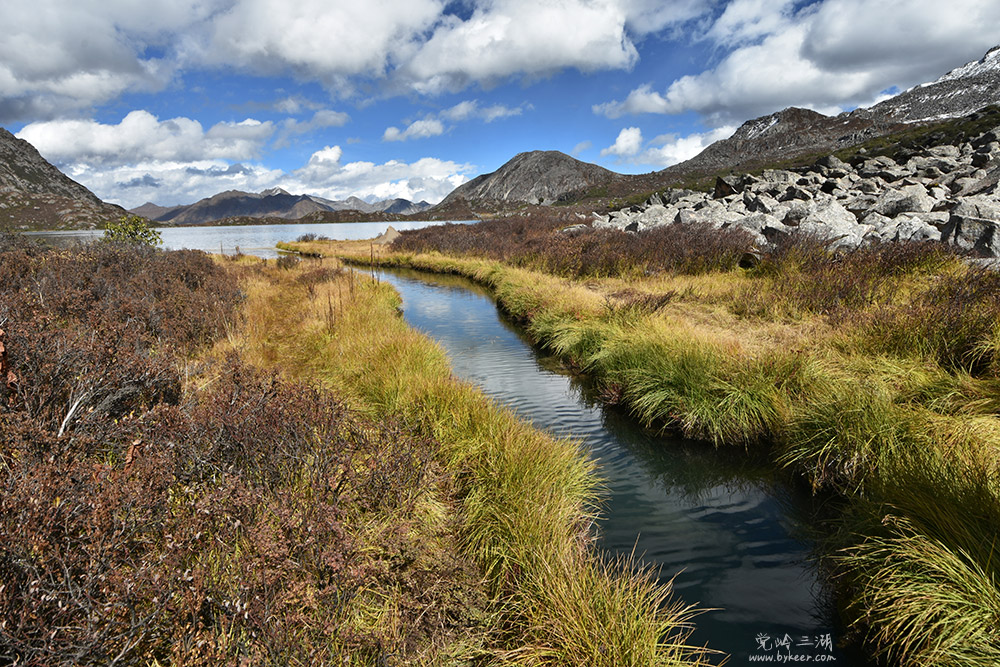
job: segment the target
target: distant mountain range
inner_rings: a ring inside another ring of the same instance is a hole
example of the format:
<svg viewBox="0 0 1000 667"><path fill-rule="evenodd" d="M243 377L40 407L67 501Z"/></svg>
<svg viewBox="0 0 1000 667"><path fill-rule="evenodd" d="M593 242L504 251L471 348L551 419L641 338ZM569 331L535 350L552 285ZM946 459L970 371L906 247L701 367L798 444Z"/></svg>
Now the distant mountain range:
<svg viewBox="0 0 1000 667"><path fill-rule="evenodd" d="M310 195L293 195L280 188L273 188L257 193L250 193L232 190L221 193L189 205L163 207L148 203L129 211L154 221L176 225L198 225L226 218L276 218L289 220L298 219L313 213L354 210L365 214L382 213L410 215L427 210L431 206L426 202L413 203L404 199L387 200L369 203L354 196L340 202Z"/></svg>
<svg viewBox="0 0 1000 667"><path fill-rule="evenodd" d="M475 214L494 215L519 210L526 205L543 206L578 202L582 208L606 205L616 199L690 182L725 171L749 171L759 167L825 155L905 128L909 125L965 116L987 105L1000 103L1000 47L993 48L981 59L952 70L935 81L922 84L872 106L831 117L804 109L790 108L745 122L730 138L714 143L691 159L658 172L642 175L622 175L553 150L521 153L499 168L461 185L436 206L399 199L369 203L355 197L338 202L311 195L293 195L279 188L257 193L227 191L186 206L163 207L148 203L131 211L167 226L258 219L289 220L301 219L344 220L367 216L391 217L405 215L425 219L468 219ZM19 228L93 228L126 213L122 208L101 202L97 197L44 160L31 145L0 128L0 225L9 224Z"/></svg>

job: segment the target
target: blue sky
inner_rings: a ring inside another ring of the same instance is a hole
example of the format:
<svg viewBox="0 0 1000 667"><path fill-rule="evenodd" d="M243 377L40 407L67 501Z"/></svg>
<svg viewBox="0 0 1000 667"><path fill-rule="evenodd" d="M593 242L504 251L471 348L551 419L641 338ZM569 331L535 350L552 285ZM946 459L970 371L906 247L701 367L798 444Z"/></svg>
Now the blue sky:
<svg viewBox="0 0 1000 667"><path fill-rule="evenodd" d="M0 124L35 145L44 156L104 199L132 208L148 200L163 205L184 204L229 189L256 191L274 187L336 199L357 196L370 200L396 197L437 202L460 183L495 169L521 151L552 148L620 172L639 173L662 169L729 135L743 121L793 105L830 113L870 105L889 92L927 81L982 55L1000 41L1000 3L995 0L535 0L370 0L366 3L323 0L0 0L5 39L0 44Z"/></svg>

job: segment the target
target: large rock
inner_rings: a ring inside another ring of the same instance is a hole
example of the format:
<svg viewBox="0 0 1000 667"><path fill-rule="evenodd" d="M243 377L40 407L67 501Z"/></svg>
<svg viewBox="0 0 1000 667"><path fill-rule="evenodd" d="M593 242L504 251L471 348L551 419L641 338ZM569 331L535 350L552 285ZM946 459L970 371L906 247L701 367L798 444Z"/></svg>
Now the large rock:
<svg viewBox="0 0 1000 667"><path fill-rule="evenodd" d="M882 214L890 218L905 212L930 212L934 206L934 200L928 195L924 186L916 184L906 186L896 189L888 189L881 194L869 211Z"/></svg>
<svg viewBox="0 0 1000 667"><path fill-rule="evenodd" d="M969 181L967 181L961 192L962 195L975 195L987 193L993 193L997 191L998 183L1000 183L1000 164L996 160L992 160L984 166L986 166L986 174L981 178Z"/></svg>
<svg viewBox="0 0 1000 667"><path fill-rule="evenodd" d="M741 191L739 180L736 176L729 175L727 176L721 176L717 177L714 189L713 196L716 199L721 199L736 194Z"/></svg>
<svg viewBox="0 0 1000 667"><path fill-rule="evenodd" d="M799 224L799 232L813 235L817 237L833 241L833 247L856 247L861 244L865 234L871 227L859 225L854 215L835 200L829 199L816 201L812 206L809 211L801 220Z"/></svg>
<svg viewBox="0 0 1000 667"><path fill-rule="evenodd" d="M841 171L846 173L851 171L851 166L838 158L833 154L820 158L815 164L824 171L829 170Z"/></svg>
<svg viewBox="0 0 1000 667"><path fill-rule="evenodd" d="M678 209L661 205L650 205L633 220L639 223L639 229L651 228L673 223L677 213Z"/></svg>
<svg viewBox="0 0 1000 667"><path fill-rule="evenodd" d="M749 190L743 192L743 201L748 212L755 213L773 213L778 203L777 200L764 193L756 194Z"/></svg>
<svg viewBox="0 0 1000 667"><path fill-rule="evenodd" d="M988 257L1000 256L1000 237L997 233L997 227L1000 222L1000 202L981 196L967 197L960 201L951 212L949 221L942 231L942 239L962 249L974 251Z"/></svg>
<svg viewBox="0 0 1000 667"><path fill-rule="evenodd" d="M707 224L715 228L720 228L739 221L745 216L730 211L716 202L710 202L711 205L704 206L698 209L679 209L674 222L681 224Z"/></svg>
<svg viewBox="0 0 1000 667"><path fill-rule="evenodd" d="M897 216L888 227L884 229L881 235L884 240L895 241L940 241L942 237L942 232L925 218L918 214L904 213Z"/></svg>

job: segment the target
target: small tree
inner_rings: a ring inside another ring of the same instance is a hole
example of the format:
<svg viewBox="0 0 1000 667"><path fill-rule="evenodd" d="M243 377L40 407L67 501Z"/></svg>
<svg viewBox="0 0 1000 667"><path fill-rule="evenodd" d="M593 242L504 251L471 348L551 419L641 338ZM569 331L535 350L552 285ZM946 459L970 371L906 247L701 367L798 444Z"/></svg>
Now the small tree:
<svg viewBox="0 0 1000 667"><path fill-rule="evenodd" d="M104 241L157 246L162 244L162 239L160 233L148 224L144 218L136 215L125 215L120 217L119 221L108 223L102 237Z"/></svg>

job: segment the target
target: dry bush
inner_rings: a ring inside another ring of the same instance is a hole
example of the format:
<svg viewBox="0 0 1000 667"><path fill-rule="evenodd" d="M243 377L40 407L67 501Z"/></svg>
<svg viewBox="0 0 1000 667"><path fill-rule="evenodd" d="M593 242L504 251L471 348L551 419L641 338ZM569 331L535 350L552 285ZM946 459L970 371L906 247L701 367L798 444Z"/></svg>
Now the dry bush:
<svg viewBox="0 0 1000 667"><path fill-rule="evenodd" d="M346 655L384 662L392 653L404 653L467 619L465 591L475 588L474 571L451 553L415 562L413 555L427 549L409 520L415 501L441 477L429 442L392 423L370 423L350 413L329 393L262 374L230 358L207 390L184 396L175 360L222 331L218 321L237 300L234 282L203 256L105 245L55 253L0 235L0 320L17 386L0 399L0 664L36 665L193 664L314 664L338 662ZM374 591L405 591L397 612L399 629L357 622ZM382 525L375 538L364 533Z"/></svg>
<svg viewBox="0 0 1000 667"><path fill-rule="evenodd" d="M0 322L6 331L9 362L18 379L16 386L0 388L0 399L9 404L13 402L44 427L61 434L78 426L105 424L129 412L160 402L177 402L181 388L174 358L219 335L239 298L234 280L202 253L193 251L164 252L141 246L97 244L59 252L40 249L23 240L7 237L0 244Z"/></svg>
<svg viewBox="0 0 1000 667"><path fill-rule="evenodd" d="M618 276L660 272L694 274L717 270L726 271L735 268L744 254L752 246L752 240L743 230L736 228L718 229L688 225L668 225L634 234L608 229L571 234L559 231L567 224L563 221L536 215L481 222L473 225L448 224L401 232L401 236L393 243L393 250L408 252L436 251L447 254L480 256L570 277Z"/></svg>

